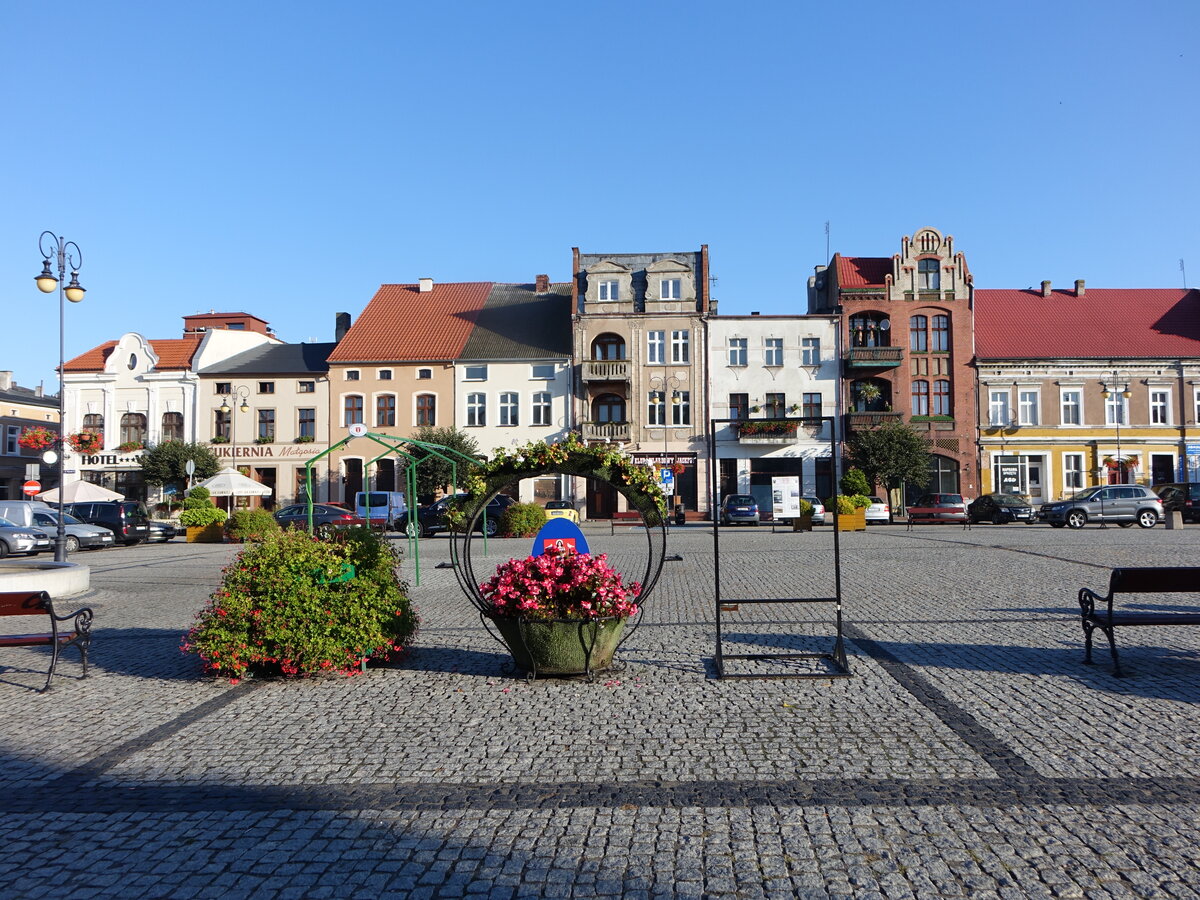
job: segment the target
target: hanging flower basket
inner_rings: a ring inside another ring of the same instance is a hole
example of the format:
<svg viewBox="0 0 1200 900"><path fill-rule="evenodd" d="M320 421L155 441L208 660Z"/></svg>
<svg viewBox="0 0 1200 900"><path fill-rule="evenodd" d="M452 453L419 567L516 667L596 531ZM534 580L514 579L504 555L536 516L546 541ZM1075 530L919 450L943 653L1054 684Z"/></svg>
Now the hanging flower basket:
<svg viewBox="0 0 1200 900"><path fill-rule="evenodd" d="M125 453L134 452L145 448L144 442L138 441L127 441L120 444L116 448L118 452Z"/></svg>
<svg viewBox="0 0 1200 900"><path fill-rule="evenodd" d="M103 447L103 434L90 432L81 432L68 435L66 439L69 446L76 452L82 454L93 454L99 452Z"/></svg>
<svg viewBox="0 0 1200 900"><path fill-rule="evenodd" d="M18 437L17 442L22 448L33 451L42 451L54 446L59 441L59 435L45 426L32 426L24 429Z"/></svg>
<svg viewBox="0 0 1200 900"><path fill-rule="evenodd" d="M797 422L793 421L773 419L741 421L737 423L738 436L755 435L779 437L795 437L797 430Z"/></svg>

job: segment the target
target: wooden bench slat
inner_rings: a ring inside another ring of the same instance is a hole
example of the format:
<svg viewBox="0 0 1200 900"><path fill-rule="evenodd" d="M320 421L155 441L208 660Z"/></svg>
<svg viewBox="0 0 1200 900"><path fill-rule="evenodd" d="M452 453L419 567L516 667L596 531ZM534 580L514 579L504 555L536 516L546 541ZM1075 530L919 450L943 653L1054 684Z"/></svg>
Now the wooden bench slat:
<svg viewBox="0 0 1200 900"><path fill-rule="evenodd" d="M53 651L46 682L39 692L48 691L55 672L61 647L68 645L76 646L80 651L84 678L88 677L88 651L90 644L93 611L87 606L62 615L56 612L52 598L45 591L27 592L0 592L0 618L21 616L38 615L47 617L52 630L48 633L18 634L0 635L0 647L29 646L52 646ZM72 623L71 630L60 631L59 622Z"/></svg>

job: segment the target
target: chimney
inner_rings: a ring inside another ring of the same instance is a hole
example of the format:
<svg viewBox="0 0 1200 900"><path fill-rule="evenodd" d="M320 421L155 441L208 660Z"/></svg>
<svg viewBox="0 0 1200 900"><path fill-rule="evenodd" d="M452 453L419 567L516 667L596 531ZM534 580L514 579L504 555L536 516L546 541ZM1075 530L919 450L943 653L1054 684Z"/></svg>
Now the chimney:
<svg viewBox="0 0 1200 900"><path fill-rule="evenodd" d="M339 312L335 314L335 341L340 342L345 336L351 326L351 314L347 312Z"/></svg>
<svg viewBox="0 0 1200 900"><path fill-rule="evenodd" d="M39 382L39 383L35 390L35 395L38 397L44 397L44 382Z"/></svg>
<svg viewBox="0 0 1200 900"><path fill-rule="evenodd" d="M0 390L11 390L13 383L13 371L0 371Z"/></svg>
<svg viewBox="0 0 1200 900"><path fill-rule="evenodd" d="M535 276L535 292L541 294L549 292L549 278L547 274L539 274Z"/></svg>
<svg viewBox="0 0 1200 900"><path fill-rule="evenodd" d="M1085 282L1082 278L1075 281L1075 295L1078 297L1084 297L1086 292L1085 286Z"/></svg>
<svg viewBox="0 0 1200 900"><path fill-rule="evenodd" d="M432 292L434 284L434 279L427 277L419 278L419 292L423 293Z"/></svg>
<svg viewBox="0 0 1200 900"><path fill-rule="evenodd" d="M752 316L758 316L760 315L760 311L753 311L749 314Z"/></svg>
<svg viewBox="0 0 1200 900"><path fill-rule="evenodd" d="M1044 298L1050 297L1051 293L1051 280L1043 280L1041 283L1041 293Z"/></svg>

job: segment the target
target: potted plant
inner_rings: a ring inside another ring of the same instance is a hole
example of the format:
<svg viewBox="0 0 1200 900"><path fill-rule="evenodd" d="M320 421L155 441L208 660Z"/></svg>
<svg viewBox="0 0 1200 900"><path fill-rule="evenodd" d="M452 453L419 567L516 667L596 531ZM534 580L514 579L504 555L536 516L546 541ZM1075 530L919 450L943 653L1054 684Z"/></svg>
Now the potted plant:
<svg viewBox="0 0 1200 900"><path fill-rule="evenodd" d="M265 444L274 442L274 437L267 435L261 435L255 438L255 444Z"/></svg>
<svg viewBox="0 0 1200 900"><path fill-rule="evenodd" d="M294 443L309 443L314 442L315 438L311 435L300 435L295 438Z"/></svg>
<svg viewBox="0 0 1200 900"><path fill-rule="evenodd" d="M792 520L793 531L797 532L813 530L813 521L814 509L813 504L801 497L798 503L799 515Z"/></svg>
<svg viewBox="0 0 1200 900"><path fill-rule="evenodd" d="M117 451L123 453L127 453L145 449L145 444L141 441L126 441L117 446Z"/></svg>
<svg viewBox="0 0 1200 900"><path fill-rule="evenodd" d="M199 486L192 489L182 503L183 509L179 517L180 524L187 528L187 542L222 542L224 538L223 524L227 516L225 512L217 508L211 500L209 490Z"/></svg>
<svg viewBox="0 0 1200 900"><path fill-rule="evenodd" d="M637 614L641 585L634 581L625 583L621 574L609 567L606 555L579 554L569 551L509 560L499 566L491 579L479 587L485 603L484 614L494 623L519 669L534 674L568 675L591 674L608 668L629 617Z"/></svg>
<svg viewBox="0 0 1200 900"><path fill-rule="evenodd" d="M43 451L55 445L59 439L59 434L45 426L38 425L25 428L17 438L17 442L21 448L33 451Z"/></svg>
<svg viewBox="0 0 1200 900"><path fill-rule="evenodd" d="M90 432L85 431L69 434L66 439L68 445L76 452L85 455L97 454L103 447L104 440L102 433Z"/></svg>
<svg viewBox="0 0 1200 900"><path fill-rule="evenodd" d="M866 507L870 506L870 498L863 495L850 495L840 494L826 501L826 507L837 509L837 516L835 522L838 531L867 531L865 515Z"/></svg>
<svg viewBox="0 0 1200 900"><path fill-rule="evenodd" d="M210 443L215 444L222 444L229 443L230 441L229 437L225 435L216 435L210 439Z"/></svg>

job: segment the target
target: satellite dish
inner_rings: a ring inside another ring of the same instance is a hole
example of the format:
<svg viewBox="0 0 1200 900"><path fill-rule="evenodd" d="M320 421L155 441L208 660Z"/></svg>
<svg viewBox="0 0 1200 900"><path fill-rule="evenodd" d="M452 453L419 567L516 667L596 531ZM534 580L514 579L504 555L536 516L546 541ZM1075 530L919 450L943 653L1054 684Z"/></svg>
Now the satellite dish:
<svg viewBox="0 0 1200 900"><path fill-rule="evenodd" d="M890 330L890 320L886 319L883 319L878 326L881 331L886 331Z"/></svg>

